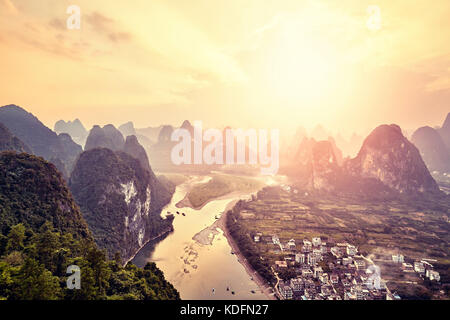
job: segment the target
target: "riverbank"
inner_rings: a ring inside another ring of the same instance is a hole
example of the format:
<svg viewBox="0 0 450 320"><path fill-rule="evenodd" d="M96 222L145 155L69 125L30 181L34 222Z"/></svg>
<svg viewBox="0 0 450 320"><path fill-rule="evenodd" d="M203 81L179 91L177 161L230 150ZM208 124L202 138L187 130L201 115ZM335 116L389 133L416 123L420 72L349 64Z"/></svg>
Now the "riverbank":
<svg viewBox="0 0 450 320"><path fill-rule="evenodd" d="M171 202L163 209L163 213L180 211L180 215L176 215L173 223L174 231L157 244L149 243L142 249L132 262L141 268L149 261L154 261L163 272L165 276L178 290L182 299L203 300L214 300L218 299L227 300L259 300L272 299L270 290L260 278L255 275L254 270L248 265L236 246L230 242L230 236L226 230L225 221L227 212L235 205L238 200L250 199L257 191L250 192L246 190L213 199L200 209L185 208L180 210L175 205L182 200L193 186L200 181L207 181L211 177L200 177L196 176L177 187ZM236 251L237 255L232 255L230 251ZM266 183L266 178L260 180Z"/></svg>
<svg viewBox="0 0 450 320"><path fill-rule="evenodd" d="M245 195L247 195L250 193L239 191L233 191L225 194L208 199L206 202L199 206L195 207L193 206L187 197L187 195L179 202L176 205L177 208L190 208L196 210L200 210L208 204L213 201L222 200L224 200L235 197L238 198ZM256 192L254 192L250 194L256 194Z"/></svg>
<svg viewBox="0 0 450 320"><path fill-rule="evenodd" d="M172 225L165 230L161 232L157 235L152 237L146 241L145 242L134 254L131 258L127 259L127 260L123 265L124 268L128 263L134 259L141 249L142 249L151 241L161 238L161 241L169 234L174 231L173 225Z"/></svg>
<svg viewBox="0 0 450 320"><path fill-rule="evenodd" d="M250 264L241 252L239 248L229 232L226 224L226 220L228 211L232 209L238 200L232 200L227 206L225 210L219 219L215 224L219 228L223 231L224 235L227 240L229 245L236 256L239 262L244 268L247 273L253 280L257 285L263 294L270 300L276 300L272 289Z"/></svg>
<svg viewBox="0 0 450 320"><path fill-rule="evenodd" d="M215 173L203 182L195 183L188 191L183 199L175 205L178 208L188 207L196 210L200 210L205 206L212 201L220 200L238 196L242 194L253 193L261 189L266 184L260 180L254 177L242 176L236 176L220 173Z"/></svg>

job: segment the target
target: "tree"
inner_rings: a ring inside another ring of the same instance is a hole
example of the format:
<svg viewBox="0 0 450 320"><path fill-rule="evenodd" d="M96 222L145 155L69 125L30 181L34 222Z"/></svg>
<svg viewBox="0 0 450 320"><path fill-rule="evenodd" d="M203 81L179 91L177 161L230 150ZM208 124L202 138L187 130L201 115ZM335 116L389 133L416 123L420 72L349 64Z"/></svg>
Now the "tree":
<svg viewBox="0 0 450 320"><path fill-rule="evenodd" d="M24 248L25 232L25 228L23 224L18 224L13 226L8 234L7 239L6 252L10 252L15 250L18 251L22 250Z"/></svg>
<svg viewBox="0 0 450 320"><path fill-rule="evenodd" d="M114 260L118 265L122 265L123 262L121 256L120 252L117 251L114 256Z"/></svg>
<svg viewBox="0 0 450 320"><path fill-rule="evenodd" d="M54 262L54 256L56 253L60 244L59 239L58 233L52 231L53 228L50 228L37 235L37 241L36 247L39 261L44 264L47 269L53 272L57 271L56 270Z"/></svg>
<svg viewBox="0 0 450 320"><path fill-rule="evenodd" d="M16 280L15 290L11 293L13 299L24 300L55 300L61 297L62 293L59 283L59 279L51 274L51 272L45 269L43 265L38 263L35 259L27 258L24 264L19 271Z"/></svg>

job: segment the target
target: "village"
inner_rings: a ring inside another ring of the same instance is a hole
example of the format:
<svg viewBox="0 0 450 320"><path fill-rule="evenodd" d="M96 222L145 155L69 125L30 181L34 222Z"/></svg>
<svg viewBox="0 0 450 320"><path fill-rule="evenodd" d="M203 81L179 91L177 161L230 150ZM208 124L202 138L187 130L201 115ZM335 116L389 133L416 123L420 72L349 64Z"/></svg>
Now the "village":
<svg viewBox="0 0 450 320"><path fill-rule="evenodd" d="M319 237L314 237L310 240L305 239L299 243L292 239L284 243L276 235L266 236L259 233L253 235L254 242L264 242L274 246L279 253L279 257L284 257L284 259L275 261L272 269L278 282L274 286L275 292L279 299L288 300L401 300L400 295L390 291L382 277L379 267L370 259L358 253L358 248L347 242L335 242L328 238L326 242ZM402 254L391 255L391 263L397 265L400 270L405 273L416 273L421 277L440 282L439 272L433 270L432 264L425 260L416 261L412 264L405 262L405 258Z"/></svg>

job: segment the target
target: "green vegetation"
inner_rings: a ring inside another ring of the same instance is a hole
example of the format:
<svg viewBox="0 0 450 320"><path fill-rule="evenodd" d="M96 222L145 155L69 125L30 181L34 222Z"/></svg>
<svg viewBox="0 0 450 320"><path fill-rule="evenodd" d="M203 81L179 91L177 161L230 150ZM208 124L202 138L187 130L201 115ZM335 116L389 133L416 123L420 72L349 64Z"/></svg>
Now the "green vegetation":
<svg viewBox="0 0 450 320"><path fill-rule="evenodd" d="M122 266L120 256L116 255L114 260L107 260L105 251L98 249L79 210L59 173L53 165L40 158L26 154L17 154L13 152L2 152L0 158L0 299L23 300L39 299L43 300L68 299L179 299L179 295L175 288L165 280L161 271L152 263L146 265L143 270L132 265ZM66 286L67 275L66 270L69 265L78 265L81 271L81 290L69 290Z"/></svg>
<svg viewBox="0 0 450 320"><path fill-rule="evenodd" d="M48 221L36 232L19 224L11 227L7 235L1 235L0 246L0 299L23 300L53 300L57 299L80 300L105 299L179 299L179 295L172 285L165 280L164 276L154 263L148 263L143 270L133 265L122 267L119 257L115 260L107 260L104 251L99 250L91 240L83 239L77 240L69 233L62 234L56 231ZM80 267L81 273L81 290L67 290L66 283L67 277L66 270L69 265L76 265Z"/></svg>
<svg viewBox="0 0 450 320"><path fill-rule="evenodd" d="M249 232L244 225L239 218L239 209L243 202L239 201L233 209L227 212L226 221L227 228L230 234L238 246L240 251L255 271L257 271L261 277L270 283L274 281L274 276L270 270L270 266L266 260L262 260L254 243L250 236Z"/></svg>
<svg viewBox="0 0 450 320"><path fill-rule="evenodd" d="M187 197L194 208L200 207L210 200L227 194L236 191L249 192L256 191L262 187L262 183L255 179L242 176L236 176L224 174L214 174L211 180L205 183L196 185L188 192Z"/></svg>
<svg viewBox="0 0 450 320"><path fill-rule="evenodd" d="M27 154L17 154L13 152L2 152L0 158L0 233L7 234L11 226L22 223L29 229L37 230L47 221L51 222L58 232L71 234L78 239L91 237L89 230L64 181L54 165L34 156Z"/></svg>

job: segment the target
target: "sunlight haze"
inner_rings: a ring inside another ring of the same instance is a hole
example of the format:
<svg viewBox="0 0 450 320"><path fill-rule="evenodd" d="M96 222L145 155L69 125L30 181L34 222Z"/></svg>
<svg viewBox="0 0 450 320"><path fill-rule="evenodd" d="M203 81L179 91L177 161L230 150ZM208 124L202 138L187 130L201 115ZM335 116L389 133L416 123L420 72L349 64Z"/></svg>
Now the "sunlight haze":
<svg viewBox="0 0 450 320"><path fill-rule="evenodd" d="M134 122L138 128L167 123L179 126L184 119L201 120L210 126L219 126L280 128L294 130L299 124L311 129L318 123L335 132L342 130L366 132L381 123L397 123L407 129L424 124L438 126L449 109L450 85L450 1L435 0L432 7L428 1L366 1L362 0L328 1L251 1L231 0L220 3L206 0L142 1L75 1L81 9L81 30L68 30L66 9L73 1L0 0L0 57L2 105L13 103L26 108L51 127L58 119L71 120L79 117L89 128L94 124ZM374 20L370 5L379 8L380 16Z"/></svg>

